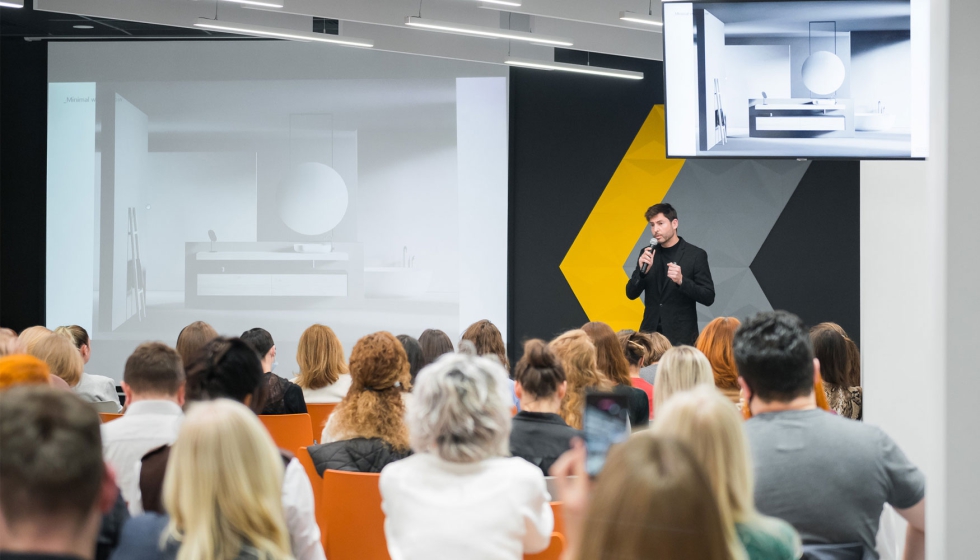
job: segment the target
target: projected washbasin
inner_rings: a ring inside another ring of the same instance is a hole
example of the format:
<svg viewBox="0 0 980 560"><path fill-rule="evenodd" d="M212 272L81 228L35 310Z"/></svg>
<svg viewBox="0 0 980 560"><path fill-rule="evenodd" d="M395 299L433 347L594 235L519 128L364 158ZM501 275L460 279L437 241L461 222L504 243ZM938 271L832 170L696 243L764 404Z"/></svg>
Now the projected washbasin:
<svg viewBox="0 0 980 560"><path fill-rule="evenodd" d="M365 297L372 298L409 298L421 296L427 291L432 279L432 272L428 270L404 267L364 267L364 289Z"/></svg>
<svg viewBox="0 0 980 560"><path fill-rule="evenodd" d="M861 131L887 131L894 127L896 116L893 114L877 113L855 113L856 130Z"/></svg>

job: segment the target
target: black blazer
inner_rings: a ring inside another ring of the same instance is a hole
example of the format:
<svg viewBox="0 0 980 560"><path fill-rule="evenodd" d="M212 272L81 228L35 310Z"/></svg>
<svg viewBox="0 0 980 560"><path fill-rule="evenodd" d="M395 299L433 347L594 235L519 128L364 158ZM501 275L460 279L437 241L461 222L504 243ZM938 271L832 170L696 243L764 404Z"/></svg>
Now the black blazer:
<svg viewBox="0 0 980 560"><path fill-rule="evenodd" d="M655 251L654 261L647 274L641 273L638 263L626 286L626 295L631 301L645 292L645 310L643 320L639 330L643 332L662 332L673 345L694 345L699 333L696 308L696 302L710 307L714 302L715 294L706 252L680 238L677 247L677 255L674 260L680 267L683 278L681 286L667 278L662 292L658 279L664 277L654 272L666 268L661 251Z"/></svg>

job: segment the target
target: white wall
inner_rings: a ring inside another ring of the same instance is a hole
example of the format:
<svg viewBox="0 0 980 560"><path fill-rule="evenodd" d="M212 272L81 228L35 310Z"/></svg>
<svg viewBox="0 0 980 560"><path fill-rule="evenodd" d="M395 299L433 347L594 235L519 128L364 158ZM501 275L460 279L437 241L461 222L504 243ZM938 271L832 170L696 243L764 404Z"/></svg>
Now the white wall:
<svg viewBox="0 0 980 560"><path fill-rule="evenodd" d="M722 81L723 101L730 135L733 129L745 129L744 133L748 135L749 123L749 99L760 99L764 91L768 98L791 98L791 76L790 47L786 45L727 45L725 49L724 77Z"/></svg>
<svg viewBox="0 0 980 560"><path fill-rule="evenodd" d="M911 59L911 41L909 37L892 34L892 39L886 40L888 35L881 33L868 33L852 32L851 70L851 97L855 100L855 112L872 112L876 110L878 101L882 102L886 114L896 115L896 128L910 130L911 86L911 70L908 64Z"/></svg>
<svg viewBox="0 0 980 560"><path fill-rule="evenodd" d="M716 104L714 80L719 80L719 87L724 77L725 53L725 25L708 11L704 9L703 52L698 52L699 60L699 76L704 78L703 89L699 92L704 102L704 110L700 117L705 124L705 135L701 140L701 150L711 149L719 140L715 133L715 112L718 108Z"/></svg>

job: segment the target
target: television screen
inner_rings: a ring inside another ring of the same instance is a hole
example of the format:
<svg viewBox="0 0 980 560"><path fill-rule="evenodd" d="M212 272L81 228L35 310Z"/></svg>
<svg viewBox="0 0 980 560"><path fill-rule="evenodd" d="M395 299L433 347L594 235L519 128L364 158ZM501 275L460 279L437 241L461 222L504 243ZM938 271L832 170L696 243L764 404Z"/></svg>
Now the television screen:
<svg viewBox="0 0 980 560"><path fill-rule="evenodd" d="M928 0L831 1L717 2L664 2L663 7L667 132L668 157L739 157L899 159L928 156Z"/></svg>

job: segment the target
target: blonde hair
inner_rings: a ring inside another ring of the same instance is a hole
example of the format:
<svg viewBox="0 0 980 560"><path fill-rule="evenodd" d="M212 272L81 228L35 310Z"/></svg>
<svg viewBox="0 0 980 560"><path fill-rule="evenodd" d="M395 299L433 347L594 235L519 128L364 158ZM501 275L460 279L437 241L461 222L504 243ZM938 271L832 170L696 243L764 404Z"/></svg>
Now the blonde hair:
<svg viewBox="0 0 980 560"><path fill-rule="evenodd" d="M711 365L706 356L694 347L683 345L673 347L664 353L659 363L654 388L654 415L658 413L659 408L675 393L691 389L701 384L709 384L714 386L714 380Z"/></svg>
<svg viewBox="0 0 980 560"><path fill-rule="evenodd" d="M609 389L613 385L598 371L595 345L587 333L579 328L566 332L551 341L548 346L556 356L564 369L568 385L565 398L562 403L560 414L568 425L577 429L582 429L582 414L584 409L586 389Z"/></svg>
<svg viewBox="0 0 980 560"><path fill-rule="evenodd" d="M88 333L83 327L76 325L71 325L67 326L60 326L55 329L54 333L68 338L77 348L81 349L81 347L90 344Z"/></svg>
<svg viewBox="0 0 980 560"><path fill-rule="evenodd" d="M50 369L50 373L62 379L71 387L75 387L82 378L84 367L84 361L79 351L68 337L51 334L41 339L33 345L33 349L29 353L47 363Z"/></svg>
<svg viewBox="0 0 980 560"><path fill-rule="evenodd" d="M52 331L43 326L33 326L25 329L21 332L18 338L23 344L27 353L31 353L35 345L43 338L53 333Z"/></svg>
<svg viewBox="0 0 980 560"><path fill-rule="evenodd" d="M289 536L282 506L283 460L270 436L257 417L244 405L226 398L193 404L190 408L171 452L163 484L163 502L171 518L162 537L163 543L172 538L180 543L177 560L231 560L238 557L244 547L250 547L259 559L268 560L291 557Z"/></svg>
<svg viewBox="0 0 980 560"><path fill-rule="evenodd" d="M26 353L26 348L24 344L19 338L16 332L7 328L0 328L0 356L5 356Z"/></svg>
<svg viewBox="0 0 980 560"><path fill-rule="evenodd" d="M339 339L330 327L320 324L313 324L302 333L298 344L296 357L300 370L295 383L304 389L316 390L331 385L336 382L342 373L348 373L349 369L344 360L344 351Z"/></svg>

